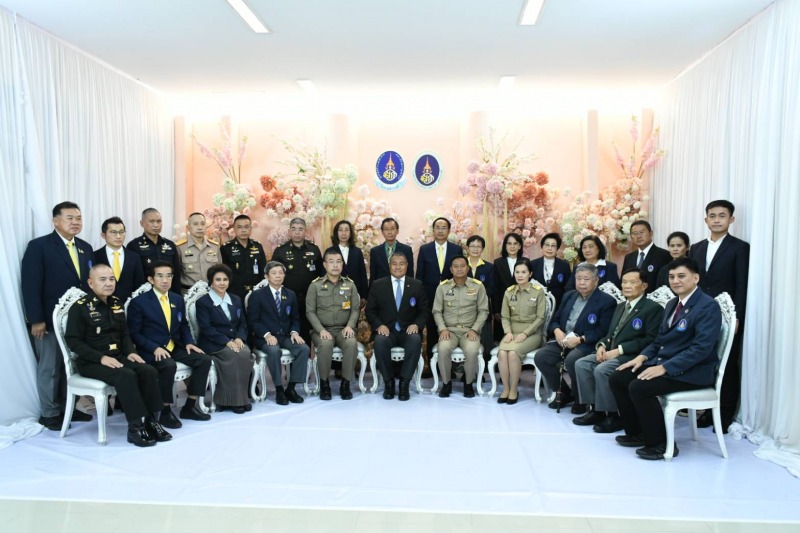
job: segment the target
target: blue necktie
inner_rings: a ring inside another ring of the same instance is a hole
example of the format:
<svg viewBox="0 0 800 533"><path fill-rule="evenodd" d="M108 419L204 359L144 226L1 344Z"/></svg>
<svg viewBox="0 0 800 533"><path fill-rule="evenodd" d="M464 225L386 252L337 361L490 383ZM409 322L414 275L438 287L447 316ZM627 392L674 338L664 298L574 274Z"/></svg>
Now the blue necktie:
<svg viewBox="0 0 800 533"><path fill-rule="evenodd" d="M401 280L396 280L397 286L395 294L396 307L398 312L400 308L402 296L401 284ZM399 332L401 328L398 320L397 322L396 320L395 329Z"/></svg>
<svg viewBox="0 0 800 533"><path fill-rule="evenodd" d="M275 292L275 304L279 315L281 310L281 305L280 290L279 290Z"/></svg>

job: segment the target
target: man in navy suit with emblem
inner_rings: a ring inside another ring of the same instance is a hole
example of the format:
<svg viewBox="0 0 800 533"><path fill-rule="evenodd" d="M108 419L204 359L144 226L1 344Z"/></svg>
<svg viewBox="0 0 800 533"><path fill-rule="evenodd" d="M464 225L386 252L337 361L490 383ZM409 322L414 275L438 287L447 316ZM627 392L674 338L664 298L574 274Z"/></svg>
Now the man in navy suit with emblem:
<svg viewBox="0 0 800 533"><path fill-rule="evenodd" d="M37 386L41 410L39 423L51 430L60 431L63 420L63 400L60 386L65 375L63 358L53 331L52 315L61 296L72 287L82 288L88 277L88 273L93 263L93 251L88 243L76 237L82 231L82 214L77 204L68 201L57 204L52 211L54 232L30 241L23 256L21 266L21 287L26 320L34 343L34 349L37 360ZM72 417L73 421L91 421L91 416L76 410Z"/></svg>
<svg viewBox="0 0 800 533"><path fill-rule="evenodd" d="M615 437L618 444L628 447L637 447L637 456L649 460L661 460L666 450L666 428L659 396L667 393L705 388L711 386L715 379L719 362L715 348L720 332L722 320L720 307L714 299L699 288L699 267L694 259L683 257L669 263L669 284L676 296L665 308L657 338L635 358L619 367L609 380L610 386L616 400L626 435ZM676 445L673 456L678 456L679 451Z"/></svg>
<svg viewBox="0 0 800 533"><path fill-rule="evenodd" d="M375 280L390 276L390 270L389 259L396 252L402 253L406 256L408 264L407 276L414 277L414 262L413 251L410 246L397 241L397 237L399 230L399 223L393 218L385 218L381 224L381 231L385 241L382 245L374 247L370 251L370 257L369 264L370 274L369 278L370 286Z"/></svg>
<svg viewBox="0 0 800 533"><path fill-rule="evenodd" d="M688 255L698 263L700 279L699 287L710 296L714 298L724 292L729 294L735 305L737 320L735 337L723 378L721 394L721 422L725 433L732 422L738 407L741 386L740 365L744 322L746 310L750 247L748 243L728 233L730 225L735 221L734 212L734 204L727 200L716 200L707 204L705 221L711 233L709 238L692 245ZM711 411L707 410L698 420L698 427L708 427L712 425Z"/></svg>
<svg viewBox="0 0 800 533"><path fill-rule="evenodd" d="M661 268L670 262L672 258L668 251L657 246L653 242L653 233L650 223L644 220L637 220L630 226L630 236L637 249L625 255L623 263L623 272L633 269L637 269L646 273L647 281L646 295L652 292L657 288L658 273Z"/></svg>
<svg viewBox="0 0 800 533"><path fill-rule="evenodd" d="M281 261L271 261L267 263L265 276L269 283L268 287L256 290L251 293L247 305L247 311L250 329L254 333L256 348L267 354L267 365L276 388L276 403L281 406L290 403L303 403L303 399L295 390L295 386L306 381L310 349L300 334L301 323L298 298L295 292L284 286L287 268ZM289 350L293 358L287 386L283 387L281 373L281 348Z"/></svg>
<svg viewBox="0 0 800 533"><path fill-rule="evenodd" d="M103 222L101 228L101 235L107 244L94 252L95 264L105 264L111 267L116 280L114 295L124 303L135 290L145 283L145 278L140 258L136 253L125 249L123 245L126 233L125 225L119 217L111 217Z"/></svg>
<svg viewBox="0 0 800 533"><path fill-rule="evenodd" d="M176 373L176 361L188 366L193 370L187 392L189 397L180 412L180 418L206 422L211 416L202 412L196 402L198 397L204 396L212 359L195 345L195 341L190 331L183 298L171 290L175 274L172 265L165 261L155 261L149 264L148 282L154 285L152 289L132 299L128 305L127 316L130 335L135 344L142 359L155 366L158 371L162 398L164 403L159 420L162 425L173 430L183 425L172 412L174 378Z"/></svg>
<svg viewBox="0 0 800 533"><path fill-rule="evenodd" d="M151 207L142 212L140 223L144 234L128 243L127 249L138 255L142 264L143 272L149 272L151 264L157 261L165 261L169 263L176 274L169 290L181 294L180 274L182 270L179 251L176 244L172 241L161 236L163 222L159 211Z"/></svg>

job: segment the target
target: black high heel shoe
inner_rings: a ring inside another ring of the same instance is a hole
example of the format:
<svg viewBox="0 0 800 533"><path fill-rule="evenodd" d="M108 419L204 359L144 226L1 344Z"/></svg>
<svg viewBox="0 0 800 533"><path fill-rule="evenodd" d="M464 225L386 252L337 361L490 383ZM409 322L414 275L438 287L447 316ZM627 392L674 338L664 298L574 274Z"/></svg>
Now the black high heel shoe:
<svg viewBox="0 0 800 533"><path fill-rule="evenodd" d="M511 405L516 404L518 400L518 396L512 399L509 397L506 402L507 405Z"/></svg>

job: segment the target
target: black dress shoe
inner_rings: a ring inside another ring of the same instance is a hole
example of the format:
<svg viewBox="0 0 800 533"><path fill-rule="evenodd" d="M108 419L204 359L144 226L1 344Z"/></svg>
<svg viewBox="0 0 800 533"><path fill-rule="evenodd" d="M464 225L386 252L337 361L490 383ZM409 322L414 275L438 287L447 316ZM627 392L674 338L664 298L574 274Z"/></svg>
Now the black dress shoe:
<svg viewBox="0 0 800 533"><path fill-rule="evenodd" d="M244 408L245 412L250 412L252 409L252 404L249 402L242 406Z"/></svg>
<svg viewBox="0 0 800 533"><path fill-rule="evenodd" d="M388 381L385 381L385 388L383 394L383 398L387 400L392 400L395 396L395 388L394 377Z"/></svg>
<svg viewBox="0 0 800 533"><path fill-rule="evenodd" d="M285 395L284 389L282 386L278 386L277 388L276 386L276 404L284 406L289 404L287 403L289 403Z"/></svg>
<svg viewBox="0 0 800 533"><path fill-rule="evenodd" d="M406 380L401 379L399 385L399 392L398 397L399 401L407 401L410 399L409 386L410 382Z"/></svg>
<svg viewBox="0 0 800 533"><path fill-rule="evenodd" d="M624 429L621 421L618 417L606 416L605 419L593 427L593 431L597 433L614 433L620 431Z"/></svg>
<svg viewBox="0 0 800 533"><path fill-rule="evenodd" d="M645 443L641 437L637 435L626 435L628 434L615 437L616 443L624 447L636 447L638 448L644 446Z"/></svg>
<svg viewBox="0 0 800 533"><path fill-rule="evenodd" d="M507 405L512 405L516 404L518 400L518 396L514 398L509 397L506 402Z"/></svg>
<svg viewBox="0 0 800 533"><path fill-rule="evenodd" d="M573 403L574 399L570 396L562 396L561 400L558 397L548 404L548 408L554 409L563 408Z"/></svg>
<svg viewBox="0 0 800 533"><path fill-rule="evenodd" d="M439 398L447 398L451 395L452 389L452 381L447 382L449 383L443 384L443 385L438 394Z"/></svg>
<svg viewBox="0 0 800 533"><path fill-rule="evenodd" d="M713 427L713 419L712 410L708 409L697 419L697 427L702 428Z"/></svg>
<svg viewBox="0 0 800 533"><path fill-rule="evenodd" d="M93 416L81 411L76 408L73 412L72 416L71 421L78 422L88 422L92 420Z"/></svg>
<svg viewBox="0 0 800 533"><path fill-rule="evenodd" d="M467 398L471 398L475 397L475 393L473 385L470 383L464 385L464 397Z"/></svg>
<svg viewBox="0 0 800 533"><path fill-rule="evenodd" d="M56 431L60 431L62 427L64 419L62 414L57 416L45 417L41 417L37 422L49 430Z"/></svg>
<svg viewBox="0 0 800 533"><path fill-rule="evenodd" d="M156 445L156 441L149 433L144 424L140 423L136 424L128 424L127 441L139 447L150 447Z"/></svg>
<svg viewBox="0 0 800 533"><path fill-rule="evenodd" d="M244 414L245 412L245 407L243 406L235 406L230 409L236 414Z"/></svg>
<svg viewBox="0 0 800 533"><path fill-rule="evenodd" d="M207 421L211 419L211 416L207 414L202 412L196 404L188 409L185 405L180 412L180 418L198 421Z"/></svg>
<svg viewBox="0 0 800 533"><path fill-rule="evenodd" d="M292 388L286 388L285 395L287 400L292 403L303 403L304 399Z"/></svg>
<svg viewBox="0 0 800 533"><path fill-rule="evenodd" d="M497 403L500 404L504 404L508 402L508 398L499 397L497 400Z"/></svg>
<svg viewBox="0 0 800 533"><path fill-rule="evenodd" d="M320 400L332 400L332 394L330 386L329 380L320 380L320 392L319 396Z"/></svg>
<svg viewBox="0 0 800 533"><path fill-rule="evenodd" d="M163 427L157 422L151 418L147 417L144 425L146 431L152 440L159 442L164 442L168 441L172 439L172 435L163 429Z"/></svg>
<svg viewBox="0 0 800 533"><path fill-rule="evenodd" d="M164 427L171 429L177 429L182 427L182 422L177 418L169 407L165 407L167 408L162 409L159 419L159 423Z"/></svg>
<svg viewBox="0 0 800 533"><path fill-rule="evenodd" d="M587 413L588 409L588 407L586 404L574 403L571 409L571 414L581 415L582 414Z"/></svg>
<svg viewBox="0 0 800 533"><path fill-rule="evenodd" d="M340 395L343 400L351 400L353 397L350 387L350 381L342 378L340 385Z"/></svg>
<svg viewBox="0 0 800 533"><path fill-rule="evenodd" d="M593 426L602 422L605 418L605 414L594 410L590 410L583 415L577 417L572 420L573 424L580 426Z"/></svg>
<svg viewBox="0 0 800 533"><path fill-rule="evenodd" d="M647 460L659 460L664 459L664 454L666 451L666 443L665 443L654 446L647 446L636 450L636 454L641 458ZM674 446L673 457L677 457L679 454L678 446Z"/></svg>

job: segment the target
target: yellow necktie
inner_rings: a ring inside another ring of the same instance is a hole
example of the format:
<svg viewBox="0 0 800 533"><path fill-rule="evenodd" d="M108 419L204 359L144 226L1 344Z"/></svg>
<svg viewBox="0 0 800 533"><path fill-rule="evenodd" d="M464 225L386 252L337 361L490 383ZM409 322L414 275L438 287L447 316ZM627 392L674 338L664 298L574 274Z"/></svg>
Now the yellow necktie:
<svg viewBox="0 0 800 533"><path fill-rule="evenodd" d="M440 272L441 273L443 272L444 268L444 250L443 246L437 244L437 248L438 264Z"/></svg>
<svg viewBox="0 0 800 533"><path fill-rule="evenodd" d="M79 261L76 249L73 241L66 243L74 266L78 274L79 278L81 274Z"/></svg>
<svg viewBox="0 0 800 533"><path fill-rule="evenodd" d="M165 316L168 328L171 332L171 312L169 303L167 295L162 295L160 298L162 310ZM171 339L167 345L167 350L172 351L174 347L174 343Z"/></svg>
<svg viewBox="0 0 800 533"><path fill-rule="evenodd" d="M119 257L119 252L114 250L113 255L114 256L112 269L115 277L118 282L121 275L121 267Z"/></svg>

